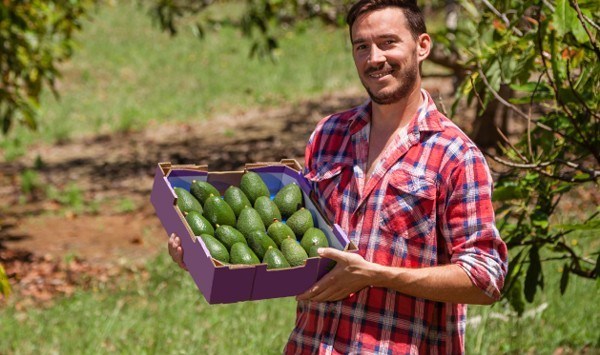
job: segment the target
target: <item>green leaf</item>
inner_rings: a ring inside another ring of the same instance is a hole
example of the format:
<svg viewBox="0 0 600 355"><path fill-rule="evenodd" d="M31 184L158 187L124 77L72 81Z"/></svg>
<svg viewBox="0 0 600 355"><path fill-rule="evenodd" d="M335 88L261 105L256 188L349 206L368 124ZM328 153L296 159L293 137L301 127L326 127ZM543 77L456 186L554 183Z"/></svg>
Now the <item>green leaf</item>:
<svg viewBox="0 0 600 355"><path fill-rule="evenodd" d="M534 245L530 250L529 254L529 258L530 264L526 274L525 283L525 287L524 291L526 299L529 303L533 302L537 289L541 274L541 265L540 261L538 247Z"/></svg>
<svg viewBox="0 0 600 355"><path fill-rule="evenodd" d="M0 263L0 294L4 295L5 296L9 296L11 293L11 288L5 271L2 265Z"/></svg>
<svg viewBox="0 0 600 355"><path fill-rule="evenodd" d="M600 229L600 219L594 219L583 223L561 224L553 225L554 230L555 229L578 230L596 230Z"/></svg>
<svg viewBox="0 0 600 355"><path fill-rule="evenodd" d="M569 32L574 25L577 20L577 15L575 11L570 7L568 0L556 0L555 11L553 17L554 26L558 34L563 37Z"/></svg>
<svg viewBox="0 0 600 355"><path fill-rule="evenodd" d="M594 273L595 273L595 277L600 280L600 254L599 252L597 259L596 258L596 263Z"/></svg>
<svg viewBox="0 0 600 355"><path fill-rule="evenodd" d="M569 265L567 264L565 264L563 270L560 282L560 291L561 295L565 295L564 294L568 285L570 271L569 270Z"/></svg>
<svg viewBox="0 0 600 355"><path fill-rule="evenodd" d="M519 317L522 315L525 309L525 304L523 298L522 286L521 282L517 281L512 285L506 297L508 298L509 302L512 307L517 313Z"/></svg>
<svg viewBox="0 0 600 355"><path fill-rule="evenodd" d="M510 185L505 186L501 186L494 189L493 196L493 201L505 201L515 199L520 199L526 196L526 194L520 186Z"/></svg>

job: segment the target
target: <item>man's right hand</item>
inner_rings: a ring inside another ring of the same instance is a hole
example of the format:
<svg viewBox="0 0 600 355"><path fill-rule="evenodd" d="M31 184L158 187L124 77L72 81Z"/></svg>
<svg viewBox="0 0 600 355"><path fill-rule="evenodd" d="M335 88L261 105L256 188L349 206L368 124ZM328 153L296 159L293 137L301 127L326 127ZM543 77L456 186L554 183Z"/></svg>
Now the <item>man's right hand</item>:
<svg viewBox="0 0 600 355"><path fill-rule="evenodd" d="M168 249L169 253L173 260L175 262L183 269L187 271L188 270L183 260L183 249L181 245L181 239L177 235L173 233L170 237L168 243Z"/></svg>

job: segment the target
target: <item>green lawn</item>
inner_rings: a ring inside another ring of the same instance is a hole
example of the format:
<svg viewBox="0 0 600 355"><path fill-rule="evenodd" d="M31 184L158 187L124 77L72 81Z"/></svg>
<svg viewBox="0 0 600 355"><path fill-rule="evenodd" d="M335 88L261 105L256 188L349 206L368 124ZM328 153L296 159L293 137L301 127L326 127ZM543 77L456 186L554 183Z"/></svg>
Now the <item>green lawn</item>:
<svg viewBox="0 0 600 355"><path fill-rule="evenodd" d="M149 277L117 281L108 286L77 293L72 297L62 299L49 308L18 311L12 306L0 309L0 354L24 354L49 353L72 354L90 353L165 354L199 353L214 354L275 354L281 351L293 326L296 305L292 298L247 302L224 305L207 305L189 275L172 263L167 255L162 255L148 264ZM502 302L490 307L470 306L467 333L467 354L527 353L550 354L560 347L578 351L587 346L600 352L600 318L595 306L600 296L600 290L593 281L573 278L566 294L561 297L558 291L560 272L546 271L547 290L528 309L533 311L519 319Z"/></svg>

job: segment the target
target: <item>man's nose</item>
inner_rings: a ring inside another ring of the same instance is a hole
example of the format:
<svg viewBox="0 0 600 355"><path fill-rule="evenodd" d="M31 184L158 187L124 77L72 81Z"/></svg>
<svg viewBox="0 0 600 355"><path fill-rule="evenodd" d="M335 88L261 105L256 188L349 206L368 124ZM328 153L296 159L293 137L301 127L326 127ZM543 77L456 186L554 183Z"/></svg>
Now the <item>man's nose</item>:
<svg viewBox="0 0 600 355"><path fill-rule="evenodd" d="M382 50L375 45L372 45L370 49L369 55L367 59L368 63L372 65L376 65L385 62L385 57Z"/></svg>

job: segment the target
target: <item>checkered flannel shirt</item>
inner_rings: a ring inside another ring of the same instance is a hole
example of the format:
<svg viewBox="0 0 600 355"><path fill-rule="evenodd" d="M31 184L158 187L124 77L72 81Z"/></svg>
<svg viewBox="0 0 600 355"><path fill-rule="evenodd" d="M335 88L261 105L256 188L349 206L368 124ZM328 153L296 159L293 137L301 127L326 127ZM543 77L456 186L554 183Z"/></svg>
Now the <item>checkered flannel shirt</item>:
<svg viewBox="0 0 600 355"><path fill-rule="evenodd" d="M403 134L396 135L367 180L365 171L367 159L371 109L370 101L351 110L324 118L317 126L306 148L305 175L312 183L323 209L330 219L341 226L366 260L384 265L411 268L428 267L452 263L461 266L474 284L494 299L499 297L507 267L507 249L496 228L491 200L492 180L482 153L458 127L438 111L429 94L423 89L423 103ZM467 305L431 301L406 295L387 288L367 287L338 302L322 302L302 301L298 302L296 323L285 349L286 354L320 353L325 354L452 354L463 353Z"/></svg>

